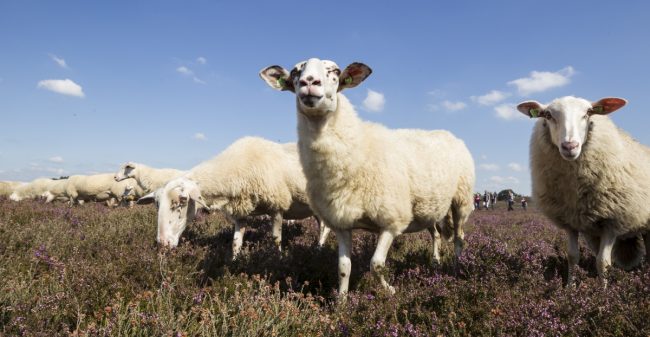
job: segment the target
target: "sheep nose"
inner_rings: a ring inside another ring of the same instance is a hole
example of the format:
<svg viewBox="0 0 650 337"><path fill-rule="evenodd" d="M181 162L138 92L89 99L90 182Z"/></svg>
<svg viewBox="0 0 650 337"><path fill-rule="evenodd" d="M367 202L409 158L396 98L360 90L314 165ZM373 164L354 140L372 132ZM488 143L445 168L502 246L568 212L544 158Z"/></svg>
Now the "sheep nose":
<svg viewBox="0 0 650 337"><path fill-rule="evenodd" d="M567 151L570 151L578 147L579 145L579 143L575 141L572 141L568 142L562 142L561 145L562 148Z"/></svg>
<svg viewBox="0 0 650 337"><path fill-rule="evenodd" d="M299 83L300 83L301 86L310 86L308 85L315 86L320 86L321 84L321 80L311 75L309 75L304 78L301 78Z"/></svg>

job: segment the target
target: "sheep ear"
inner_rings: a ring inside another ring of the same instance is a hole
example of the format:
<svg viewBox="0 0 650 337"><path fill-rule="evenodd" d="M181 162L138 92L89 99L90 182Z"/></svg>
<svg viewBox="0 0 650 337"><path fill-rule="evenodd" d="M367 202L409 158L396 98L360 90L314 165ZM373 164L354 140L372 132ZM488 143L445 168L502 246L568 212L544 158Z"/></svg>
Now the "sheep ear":
<svg viewBox="0 0 650 337"><path fill-rule="evenodd" d="M197 189L192 189L189 194L189 197L193 200L199 205L203 208L209 209L205 201L201 195L199 190Z"/></svg>
<svg viewBox="0 0 650 337"><path fill-rule="evenodd" d="M609 97L607 98L603 98L596 102L592 103L592 107L589 111L590 115L596 114L605 115L615 111L626 105L627 101L625 99L613 97Z"/></svg>
<svg viewBox="0 0 650 337"><path fill-rule="evenodd" d="M339 79L339 83L338 92L344 89L356 87L368 77L372 73L372 69L363 63L356 62L347 66L340 76Z"/></svg>
<svg viewBox="0 0 650 337"><path fill-rule="evenodd" d="M152 192L140 198L135 202L138 204L150 204L154 202L155 200L155 192Z"/></svg>
<svg viewBox="0 0 650 337"><path fill-rule="evenodd" d="M259 72L259 76L271 87L276 90L283 91L287 90L292 92L296 92L290 79L290 74L287 70L282 67L277 65L267 67Z"/></svg>
<svg viewBox="0 0 650 337"><path fill-rule="evenodd" d="M531 118L534 118L541 117L545 108L543 105L536 101L526 101L521 103L517 106L517 110L521 112L523 114Z"/></svg>

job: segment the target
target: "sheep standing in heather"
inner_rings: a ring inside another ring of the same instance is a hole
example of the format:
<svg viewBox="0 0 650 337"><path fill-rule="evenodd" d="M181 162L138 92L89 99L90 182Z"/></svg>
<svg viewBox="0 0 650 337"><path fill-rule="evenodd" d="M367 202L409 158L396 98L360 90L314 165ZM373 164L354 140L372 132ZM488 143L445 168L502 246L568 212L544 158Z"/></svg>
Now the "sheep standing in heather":
<svg viewBox="0 0 650 337"><path fill-rule="evenodd" d="M44 193L47 192L50 186L54 180L50 178L38 178L30 182L17 187L13 191L9 197L13 201L20 201L26 199L37 198L43 196Z"/></svg>
<svg viewBox="0 0 650 337"><path fill-rule="evenodd" d="M647 248L650 228L650 150L634 140L622 130L618 129L606 115L624 106L626 101L619 98L605 98L593 103L581 98L569 96L557 99L546 105L531 100L518 105L518 110L529 117L540 117L535 125L530 144L530 154L533 196L539 208L560 228L568 233L568 284L573 284L573 271L579 259L578 234L583 234L591 248L597 250L597 268L599 277L606 286L606 273L614 257L614 262L626 270L639 264L644 254L640 235L644 235Z"/></svg>
<svg viewBox="0 0 650 337"><path fill-rule="evenodd" d="M130 178L132 178L136 180L140 188L146 193L150 193L163 186L169 181L186 173L187 172L175 169L156 169L143 164L131 162L123 164L113 178L118 182Z"/></svg>
<svg viewBox="0 0 650 337"><path fill-rule="evenodd" d="M307 179L307 192L315 213L327 222L337 236L339 249L339 294L347 294L351 267L351 229L365 229L379 233L378 244L371 261L372 270L384 287L393 293L395 289L386 282L382 273L388 251L395 237L401 234L428 229L434 238L434 246L439 242L438 226L453 226L456 256L460 255L463 245L463 225L471 212L475 176L473 159L464 143L447 131L391 130L377 124L361 121L350 102L339 91L357 86L370 75L372 69L361 63L352 63L342 72L333 61L310 59L296 65L290 72L279 66L270 66L260 71L260 76L274 89L294 92L296 97L300 159ZM453 221L443 221L449 213ZM443 233L449 232L445 227Z"/></svg>
<svg viewBox="0 0 650 337"><path fill-rule="evenodd" d="M0 197L7 197L11 195L14 191L17 188L26 184L22 182L8 181L0 181Z"/></svg>
<svg viewBox="0 0 650 337"><path fill-rule="evenodd" d="M264 139L253 137L245 137L235 142L217 156L192 168L187 174L171 180L161 188L142 198L138 203L144 203L155 200L158 207L158 225L157 242L175 247L188 222L192 221L198 208L203 207L221 211L235 226L233 242L233 259L237 257L242 245L247 216L269 215L273 223L273 236L277 247L281 250L282 219L303 219L313 215L305 191L306 181L299 162L296 144L278 144Z"/></svg>

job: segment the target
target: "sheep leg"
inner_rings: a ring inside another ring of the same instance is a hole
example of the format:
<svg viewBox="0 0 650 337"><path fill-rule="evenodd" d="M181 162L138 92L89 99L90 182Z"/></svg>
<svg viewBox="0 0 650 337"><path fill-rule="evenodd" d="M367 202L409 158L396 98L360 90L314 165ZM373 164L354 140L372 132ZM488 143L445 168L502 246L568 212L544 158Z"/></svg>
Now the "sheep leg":
<svg viewBox="0 0 650 337"><path fill-rule="evenodd" d="M233 255L232 259L235 260L241 249L243 243L243 239L245 231L245 220L238 219L234 221L235 229L234 227L233 245L232 247Z"/></svg>
<svg viewBox="0 0 650 337"><path fill-rule="evenodd" d="M469 217L471 210L468 204L466 205L460 202L452 205L452 213L454 228L454 241L455 263L456 264L458 259L460 256L465 245L464 240L464 235L463 226Z"/></svg>
<svg viewBox="0 0 650 337"><path fill-rule="evenodd" d="M646 252L645 259L646 263L650 261L650 233L645 233L644 235L643 233L643 238L645 245Z"/></svg>
<svg viewBox="0 0 650 337"><path fill-rule="evenodd" d="M567 284L569 286L574 286L574 271L575 267L579 261L579 241L578 243L579 233L574 230L567 230L568 238L568 256L567 254L568 261Z"/></svg>
<svg viewBox="0 0 650 337"><path fill-rule="evenodd" d="M597 269L599 277L603 287L607 287L607 272L610 266L611 266L612 252L613 247L616 240L616 236L607 231L601 236L599 251L597 257Z"/></svg>
<svg viewBox="0 0 650 337"><path fill-rule="evenodd" d="M440 235L435 225L434 223L434 225L426 229L429 231L429 232L432 238L433 244L432 243L433 249L433 254L434 264L438 264L438 266L441 262L440 251L441 240Z"/></svg>
<svg viewBox="0 0 650 337"><path fill-rule="evenodd" d="M393 240L395 236L391 233L387 231L383 231L380 235L378 241L376 249L371 260L371 268L376 277L378 278L384 288L388 290L391 294L395 294L395 289L387 283L384 277L385 267L385 262L389 248L391 247Z"/></svg>
<svg viewBox="0 0 650 337"><path fill-rule="evenodd" d="M324 222L317 217L315 217L319 227L319 237L318 244L319 248L323 246L324 245L331 230L331 229L324 224Z"/></svg>
<svg viewBox="0 0 650 337"><path fill-rule="evenodd" d="M282 251L281 245L282 237L282 222L283 218L282 214L278 213L277 213L272 216L272 233L274 241L277 247L280 252Z"/></svg>
<svg viewBox="0 0 650 337"><path fill-rule="evenodd" d="M338 251L339 259L338 263L339 279L339 297L344 298L348 291L349 281L351 270L351 249L352 243L351 234L351 230L337 230L336 234L338 245Z"/></svg>

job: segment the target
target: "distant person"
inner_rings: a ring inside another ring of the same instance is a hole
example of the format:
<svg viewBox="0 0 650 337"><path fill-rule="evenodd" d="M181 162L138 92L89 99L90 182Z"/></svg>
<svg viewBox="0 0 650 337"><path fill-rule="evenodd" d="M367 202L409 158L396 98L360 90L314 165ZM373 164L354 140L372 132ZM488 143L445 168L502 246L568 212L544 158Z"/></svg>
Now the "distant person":
<svg viewBox="0 0 650 337"><path fill-rule="evenodd" d="M523 210L526 210L527 208L527 201L525 197L522 197L521 200L521 208L522 206Z"/></svg>
<svg viewBox="0 0 650 337"><path fill-rule="evenodd" d="M480 198L480 193L475 193L474 198L474 209L476 210L480 210L480 202L481 196Z"/></svg>
<svg viewBox="0 0 650 337"><path fill-rule="evenodd" d="M497 192L493 192L491 195L491 208L494 209L496 205L497 199Z"/></svg>
<svg viewBox="0 0 650 337"><path fill-rule="evenodd" d="M508 209L506 210L510 211L514 211L513 205L514 203L514 196L512 192L513 191L509 191L507 197Z"/></svg>
<svg viewBox="0 0 650 337"><path fill-rule="evenodd" d="M490 197L487 191L485 191L483 195L483 205L486 210L489 209Z"/></svg>

